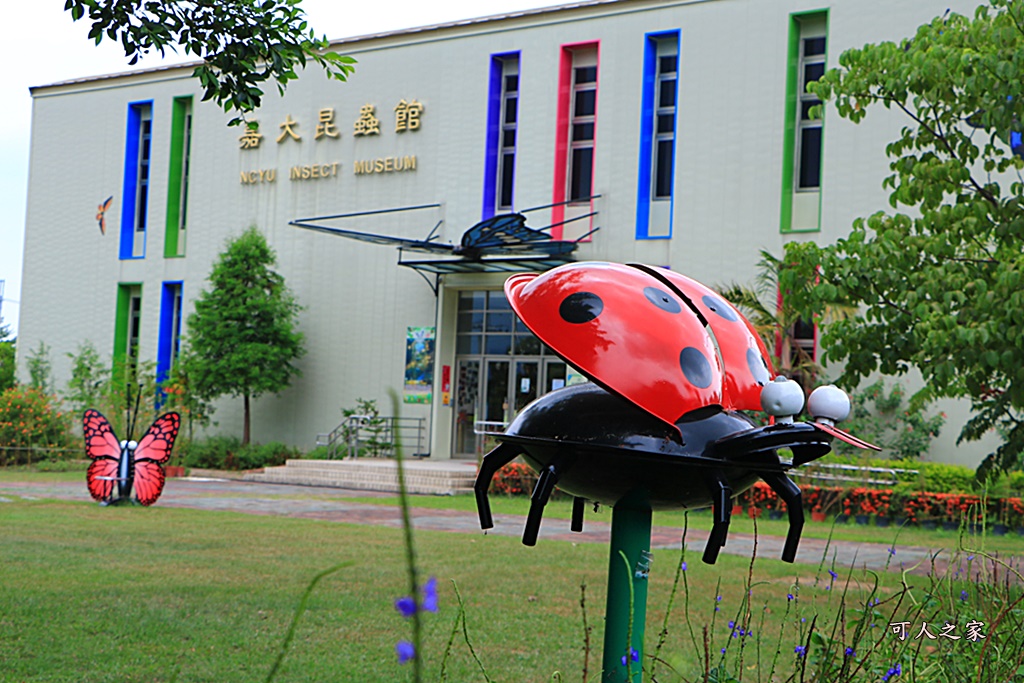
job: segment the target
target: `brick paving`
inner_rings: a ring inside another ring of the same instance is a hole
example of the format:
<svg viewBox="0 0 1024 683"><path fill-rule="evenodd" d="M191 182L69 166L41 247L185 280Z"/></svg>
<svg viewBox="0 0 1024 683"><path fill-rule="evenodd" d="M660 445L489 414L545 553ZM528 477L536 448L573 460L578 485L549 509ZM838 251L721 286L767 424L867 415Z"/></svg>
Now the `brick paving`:
<svg viewBox="0 0 1024 683"><path fill-rule="evenodd" d="M402 524L397 506L357 502L339 499L386 497L394 494L323 487L257 483L217 478L193 477L169 480L159 502L159 506L228 511L250 514L275 515L397 528ZM888 543L832 541L828 548L828 562L838 567L865 567L875 570L900 571L902 565L915 573L927 574L933 561L940 570L947 565L950 558L948 549L900 545L892 555ZM19 500L50 499L90 501L84 482L33 482L0 483L0 511L3 504L16 504ZM607 510L586 516L583 533L572 533L565 519L546 519L541 526L540 542L559 541L608 543L610 535L610 514ZM413 496L413 522L416 529L481 534L476 513L416 507ZM826 551L826 540L804 537L800 545L796 561L809 564L818 564ZM652 548L680 549L681 529L656 525L652 531ZM525 516L494 515L495 527L486 533L516 537L522 534ZM751 534L731 533L721 553L750 557L756 541ZM784 538L761 535L756 540L757 556L776 558L781 556ZM686 538L687 547L700 557L709 532L691 527Z"/></svg>

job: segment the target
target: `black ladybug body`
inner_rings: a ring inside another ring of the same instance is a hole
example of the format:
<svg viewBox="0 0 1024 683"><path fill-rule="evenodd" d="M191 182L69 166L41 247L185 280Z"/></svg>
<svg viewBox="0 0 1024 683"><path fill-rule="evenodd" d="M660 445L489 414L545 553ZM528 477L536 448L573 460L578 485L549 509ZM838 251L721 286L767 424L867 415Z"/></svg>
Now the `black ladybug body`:
<svg viewBox="0 0 1024 683"><path fill-rule="evenodd" d="M742 414L717 411L705 418L679 424L680 433L644 411L593 384L587 383L558 390L540 398L518 416L500 440L522 449L524 459L538 472L553 466L560 474L558 487L573 495L611 507L626 497L643 499L655 510L707 507L712 499L711 483L701 476L680 475L681 466L704 467L712 465L723 470L735 494L748 489L759 477L742 464L733 465L714 455L706 456L715 441L736 433L749 431L754 426ZM782 467L775 456L773 465Z"/></svg>
<svg viewBox="0 0 1024 683"><path fill-rule="evenodd" d="M544 508L555 485L574 496L572 530L581 532L584 507L588 501L613 507L627 499L655 510L715 508L715 523L704 554L705 562L714 563L727 535L732 496L749 488L759 479L765 480L788 503L791 528L782 559L793 561L803 521L799 490L784 474L792 465L780 460L776 449L788 446L798 460L811 460L829 451L830 436L805 423L757 428L744 414L713 407L691 412L673 428L628 401L590 382L553 391L529 404L498 438L501 444L485 457L475 487L482 528L493 527L486 489L497 470L520 455L539 475L522 541L527 545L535 545Z"/></svg>

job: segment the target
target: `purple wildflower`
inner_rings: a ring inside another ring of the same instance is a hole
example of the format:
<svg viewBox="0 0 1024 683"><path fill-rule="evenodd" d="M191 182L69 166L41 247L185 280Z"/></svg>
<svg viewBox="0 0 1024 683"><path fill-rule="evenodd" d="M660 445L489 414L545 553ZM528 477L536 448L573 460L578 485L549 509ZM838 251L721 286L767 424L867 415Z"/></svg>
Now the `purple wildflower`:
<svg viewBox="0 0 1024 683"><path fill-rule="evenodd" d="M787 601L792 601L796 599L794 595L792 593L788 593L787 596Z"/></svg>
<svg viewBox="0 0 1024 683"><path fill-rule="evenodd" d="M415 649L412 643L405 641L399 641L395 647L398 658L398 663L403 664L409 661L415 657Z"/></svg>
<svg viewBox="0 0 1024 683"><path fill-rule="evenodd" d="M806 647L802 645L798 645L793 649L798 658L804 658L806 651Z"/></svg>
<svg viewBox="0 0 1024 683"><path fill-rule="evenodd" d="M686 571L687 569L687 564L684 560L681 565L681 569L682 571Z"/></svg>
<svg viewBox="0 0 1024 683"><path fill-rule="evenodd" d="M408 618L412 617L416 611L416 604L413 598L408 596L404 596L396 600L394 604L395 608L403 617Z"/></svg>
<svg viewBox="0 0 1024 683"><path fill-rule="evenodd" d="M889 549L888 547L888 551L891 556L894 556L896 553L896 551L894 547L890 547Z"/></svg>
<svg viewBox="0 0 1024 683"><path fill-rule="evenodd" d="M851 647L846 647L845 652L845 656L850 657L855 657L856 654L854 649Z"/></svg>
<svg viewBox="0 0 1024 683"><path fill-rule="evenodd" d="M422 590L423 596L422 606L424 610L432 612L438 612L438 606L437 581L436 577L431 577L424 585Z"/></svg>
<svg viewBox="0 0 1024 683"><path fill-rule="evenodd" d="M962 590L960 596L960 600L964 602L968 601L968 593L966 590Z"/></svg>
<svg viewBox="0 0 1024 683"><path fill-rule="evenodd" d="M883 676L881 680L882 683L887 683L892 677L897 676L901 674L901 664L897 664L889 668L887 672Z"/></svg>
<svg viewBox="0 0 1024 683"><path fill-rule="evenodd" d="M639 652L631 647L630 646L629 651L628 660L626 655L622 655L621 662L622 666L627 666L628 661L629 660L635 662L639 661Z"/></svg>
<svg viewBox="0 0 1024 683"><path fill-rule="evenodd" d="M828 572L832 579L834 580L838 578L837 573L830 569Z"/></svg>
<svg viewBox="0 0 1024 683"><path fill-rule="evenodd" d="M403 617L408 618L412 617L419 609L432 612L438 612L438 606L437 581L435 577L431 577L423 586L421 590L422 596L422 602L418 607L415 600L409 596L404 596L396 600L394 604L396 609Z"/></svg>

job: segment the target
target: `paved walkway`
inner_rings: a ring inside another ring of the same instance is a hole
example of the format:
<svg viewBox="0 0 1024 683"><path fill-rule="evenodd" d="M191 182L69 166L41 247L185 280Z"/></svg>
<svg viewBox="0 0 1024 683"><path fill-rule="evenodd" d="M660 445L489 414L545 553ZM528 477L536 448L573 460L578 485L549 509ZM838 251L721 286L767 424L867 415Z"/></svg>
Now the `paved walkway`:
<svg viewBox="0 0 1024 683"><path fill-rule="evenodd" d="M386 497L393 494L319 487L256 483L225 479L193 477L169 480L157 505L168 507L177 507L328 520L348 523L401 528L400 512L397 506L355 502L340 499ZM915 573L928 574L933 560L941 570L950 560L949 550L900 545L893 556L887 543L865 543L833 540L827 551L837 567L865 567L877 570L899 571L901 566L912 567ZM0 483L0 506L30 499L90 500L84 482L24 483ZM608 543L610 535L609 515L603 512L599 521L593 514L586 516L582 533L570 532L568 520L546 518L541 526L540 542L557 541ZM476 513L416 507L413 496L413 524L416 529L481 534ZM487 533L517 537L521 536L526 517L500 514L494 516L495 528ZM826 540L803 537L796 561L809 564L819 564L826 547ZM652 531L652 547L657 548L680 548L681 528L656 526ZM722 553L750 557L756 540L751 534L731 533ZM784 541L782 537L759 536L756 541L758 557L780 558ZM707 539L708 530L690 528L686 541L698 560Z"/></svg>

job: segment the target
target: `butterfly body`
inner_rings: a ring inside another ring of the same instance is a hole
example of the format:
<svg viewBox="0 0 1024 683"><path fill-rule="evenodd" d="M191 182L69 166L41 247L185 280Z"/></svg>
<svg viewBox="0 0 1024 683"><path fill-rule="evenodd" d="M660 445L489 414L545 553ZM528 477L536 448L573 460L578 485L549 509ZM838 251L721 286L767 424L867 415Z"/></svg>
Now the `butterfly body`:
<svg viewBox="0 0 1024 683"><path fill-rule="evenodd" d="M95 409L88 409L83 416L83 424L87 456L92 460L87 472L87 483L89 491L94 499L105 504L127 504L134 501L147 506L153 504L161 494L165 479L163 465L169 459L180 425L180 419L177 413L167 413L158 418L138 442L131 440L119 441L107 419Z"/></svg>

